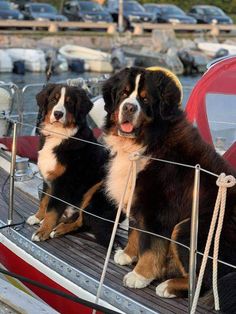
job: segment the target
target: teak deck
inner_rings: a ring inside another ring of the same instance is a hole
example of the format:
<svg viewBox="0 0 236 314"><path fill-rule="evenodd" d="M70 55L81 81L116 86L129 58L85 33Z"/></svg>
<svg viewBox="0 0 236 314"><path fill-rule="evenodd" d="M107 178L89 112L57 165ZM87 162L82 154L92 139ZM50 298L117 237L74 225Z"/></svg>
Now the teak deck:
<svg viewBox="0 0 236 314"><path fill-rule="evenodd" d="M63 270L63 275L76 284L80 284L78 278L73 277L73 273L70 268L75 269L88 276L92 281L92 286L88 286L88 291L96 293L97 286L100 279L106 252L105 248L92 241L78 233L71 235L67 235L63 237L49 240L44 242L30 243L40 250L40 248L52 255L67 265ZM122 282L123 277L132 267L119 266L114 263L112 255L108 268L104 284L115 292L117 296L111 300L111 304L115 306L126 313L152 313L171 314L175 313L180 314L188 312L188 299L166 299L157 297L155 293L157 282L152 283L149 287L140 290L125 288ZM15 189L15 207L22 215L25 218L36 211L39 202L18 189ZM7 222L8 203L6 204L1 193L0 198L0 222ZM37 228L26 225L17 232L18 236L22 236L26 239L30 239L33 231ZM209 310L203 305L198 306L197 312L202 314L213 313L213 311ZM0 169L0 188L7 176L6 172ZM132 300L129 308L122 299L122 296L127 299ZM20 221L20 216L14 213L14 222ZM7 184L4 190L7 194L9 191L9 184ZM5 237L8 234L7 229L3 230ZM50 263L46 259L44 263ZM86 281L83 288L86 289ZM59 271L58 268L53 270ZM109 301L109 296L106 301Z"/></svg>

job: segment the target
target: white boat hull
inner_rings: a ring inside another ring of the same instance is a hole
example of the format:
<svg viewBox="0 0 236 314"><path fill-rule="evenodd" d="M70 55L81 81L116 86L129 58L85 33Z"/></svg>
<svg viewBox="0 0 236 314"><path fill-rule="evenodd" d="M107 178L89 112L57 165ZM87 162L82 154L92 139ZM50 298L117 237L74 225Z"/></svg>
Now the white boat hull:
<svg viewBox="0 0 236 314"><path fill-rule="evenodd" d="M110 62L112 56L108 53L102 52L97 50L84 47L75 45L65 45L59 49L60 54L64 56L68 59L81 59L85 61L85 69L86 69L93 72L101 72L110 73L114 71Z"/></svg>
<svg viewBox="0 0 236 314"><path fill-rule="evenodd" d="M21 60L24 61L26 70L32 72L44 72L46 68L46 62L44 52L41 50L31 49L11 48L6 50L7 52L10 56L13 62Z"/></svg>
<svg viewBox="0 0 236 314"><path fill-rule="evenodd" d="M13 63L10 57L6 51L2 50L0 50L0 72L12 72L13 68Z"/></svg>
<svg viewBox="0 0 236 314"><path fill-rule="evenodd" d="M221 49L225 49L228 50L230 56L236 54L236 45L222 44L218 43L214 43L202 42L203 43L198 43L198 48L204 52L204 53L210 57L213 57L217 54L215 53Z"/></svg>

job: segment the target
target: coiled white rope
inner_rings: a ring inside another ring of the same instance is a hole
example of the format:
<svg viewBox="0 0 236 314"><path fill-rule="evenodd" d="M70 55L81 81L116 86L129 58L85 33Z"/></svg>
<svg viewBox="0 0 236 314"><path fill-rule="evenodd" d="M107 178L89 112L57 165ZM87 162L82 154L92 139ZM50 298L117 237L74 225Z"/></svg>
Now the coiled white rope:
<svg viewBox="0 0 236 314"><path fill-rule="evenodd" d="M217 197L212 217L212 219L208 235L203 257L197 284L191 310L191 314L195 313L199 297L206 265L207 263L209 253L214 233L217 220L218 218L218 223L215 235L214 243L213 264L213 279L212 277L213 292L215 304L215 310L220 310L219 302L218 287L217 287L218 261L217 263L219 248L220 236L223 224L225 209L227 190L227 188L233 187L236 183L236 179L231 175L226 176L225 173L221 173L216 182L216 183L219 188Z"/></svg>

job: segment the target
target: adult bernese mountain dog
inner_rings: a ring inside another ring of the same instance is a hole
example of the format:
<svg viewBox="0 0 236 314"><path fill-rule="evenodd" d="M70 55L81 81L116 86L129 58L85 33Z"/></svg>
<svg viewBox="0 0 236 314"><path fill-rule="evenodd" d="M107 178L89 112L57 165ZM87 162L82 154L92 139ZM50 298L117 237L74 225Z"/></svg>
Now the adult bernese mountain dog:
<svg viewBox="0 0 236 314"><path fill-rule="evenodd" d="M79 228L88 227L92 227L95 234L102 244L106 245L109 240L109 232L112 228L112 224L103 222L101 227L101 221L98 221L86 215L86 217L73 206L74 205L83 209L88 207L88 211L92 212L110 219L114 219L115 212L113 206L106 201L105 195L102 190L102 180L104 176L104 165L108 156L107 150L98 143L87 123L86 117L93 105L83 89L59 84L48 84L36 97L39 108L40 124L41 145L38 155L38 166L41 174L44 180L43 191L39 208L36 214L29 217L27 223L31 225L41 223L40 227L32 236L32 241L41 241L61 235ZM91 202L96 202L97 207L92 206ZM65 221L58 224L61 220ZM62 198L65 202L61 201ZM71 206L66 203L72 204Z"/></svg>
<svg viewBox="0 0 236 314"><path fill-rule="evenodd" d="M202 167L217 174L223 173L236 175L234 170L230 166L215 150L202 139L196 128L187 121L185 114L181 109L182 89L180 82L171 72L162 68L148 69L131 67L122 70L107 80L103 87L103 96L107 113L104 127L105 141L112 152L105 184L107 194L117 206L120 201L130 163L130 154L137 151L143 156L137 163L137 179L130 214L130 225L134 227L170 238L189 246L190 228L194 175L194 168L189 168L151 159L155 158L194 166L198 164ZM143 288L155 279L162 281L155 290L158 296L170 298L183 295L188 290L188 269L189 251L182 247L161 238L130 229L127 246L122 250L118 250L115 254L114 259L117 264L125 265L137 262L134 270L125 275L123 282L125 286L132 288ZM200 187L198 251L203 252L217 194L216 177L201 171ZM226 209L221 237L219 259L232 264L236 265L236 186L228 190ZM209 289L211 285L211 261L209 261L204 279L204 289ZM219 279L233 271L232 268L219 264ZM129 197L130 185L124 199L124 213ZM197 267L198 272L201 258L199 257Z"/></svg>

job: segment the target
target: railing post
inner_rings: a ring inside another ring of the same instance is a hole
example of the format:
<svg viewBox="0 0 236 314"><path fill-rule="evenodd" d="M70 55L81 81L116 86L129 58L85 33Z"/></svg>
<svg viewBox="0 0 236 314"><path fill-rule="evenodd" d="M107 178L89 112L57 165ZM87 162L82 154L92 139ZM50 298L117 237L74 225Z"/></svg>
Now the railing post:
<svg viewBox="0 0 236 314"><path fill-rule="evenodd" d="M122 33L124 30L124 25L123 10L123 0L119 0L118 4L119 3L118 19L118 29L119 33Z"/></svg>
<svg viewBox="0 0 236 314"><path fill-rule="evenodd" d="M14 178L15 172L16 154L16 146L17 128L17 122L14 122L13 129L13 133L12 150L11 157L10 176L10 185L9 202L8 219L7 224L8 222L8 225L12 223L13 219L14 200Z"/></svg>
<svg viewBox="0 0 236 314"><path fill-rule="evenodd" d="M197 253L197 249L198 227L199 205L200 178L200 165L196 165L195 168L194 182L193 193L192 212L191 221L191 227L190 244L189 265L189 281L188 302L188 312L190 313L193 301L196 285L196 273Z"/></svg>

